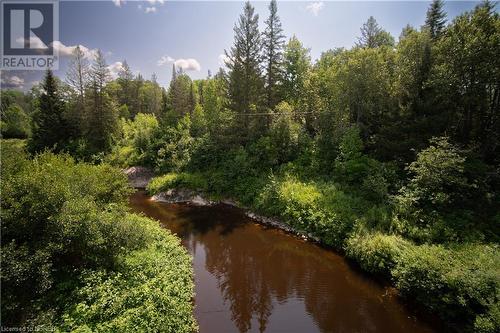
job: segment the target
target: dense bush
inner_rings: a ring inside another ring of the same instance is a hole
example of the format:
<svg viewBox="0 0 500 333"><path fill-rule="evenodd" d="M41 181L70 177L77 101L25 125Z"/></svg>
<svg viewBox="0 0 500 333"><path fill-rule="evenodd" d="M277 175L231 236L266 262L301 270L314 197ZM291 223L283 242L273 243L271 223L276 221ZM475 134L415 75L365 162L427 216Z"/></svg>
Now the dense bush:
<svg viewBox="0 0 500 333"><path fill-rule="evenodd" d="M105 164L94 166L76 162L68 156L43 153L28 161L19 142L6 144L2 142L1 192L2 264L1 284L2 288L2 325L19 326L31 321L41 322L50 317L52 327L64 323L64 331L86 324L94 330L133 331L149 322L146 330L173 332L191 332L195 329L191 299L193 292L192 275L189 257L176 238L163 229L155 222L143 217L127 213L128 196L131 192L125 176L118 170ZM123 301L110 307L110 296ZM155 293L147 284L157 280ZM144 304L134 299L136 294L143 297ZM60 317L60 313L69 313L67 318ZM169 291L166 301L163 291ZM110 312L101 312L105 307Z"/></svg>
<svg viewBox="0 0 500 333"><path fill-rule="evenodd" d="M281 179L272 176L266 187L264 187L256 201L256 208L270 215L279 217L297 229L313 234L319 237L327 244L341 249L345 240L354 227L358 208L361 202L357 199L347 195L332 184L325 184L312 182L306 183L290 177Z"/></svg>
<svg viewBox="0 0 500 333"><path fill-rule="evenodd" d="M208 185L206 179L199 174L183 173L170 173L165 175L153 178L148 185L147 189L149 193L154 194L174 188L183 188L202 191L207 189Z"/></svg>
<svg viewBox="0 0 500 333"><path fill-rule="evenodd" d="M172 332L196 332L196 325L192 313L192 299L193 295L192 272L189 256L181 246L179 240L168 232L159 228L157 224L146 218L133 217L136 222L154 236L155 240L144 249L134 251L121 257L120 263L114 271L101 270L85 271L80 278L81 286L74 291L71 296L74 301L64 309L61 327L64 331L89 329L101 332Z"/></svg>
<svg viewBox="0 0 500 333"><path fill-rule="evenodd" d="M154 159L150 150L153 143L159 127L158 121L154 115L150 115L140 113L135 116L134 120L121 119L121 133L111 153L108 157L111 163L124 167L136 165L147 165L152 166Z"/></svg>
<svg viewBox="0 0 500 333"><path fill-rule="evenodd" d="M448 321L469 329L473 327L476 332L497 332L500 328L499 304L500 292L500 257L497 245L470 245L453 248L446 248L440 245L409 246L402 252L392 273L397 287L405 297L409 298L423 305Z"/></svg>
<svg viewBox="0 0 500 333"><path fill-rule="evenodd" d="M488 186L481 180L480 169L476 163L475 174L466 173L466 153L449 143L448 138L433 138L429 147L418 153L417 159L408 166L411 177L407 185L402 187L395 198L397 215L395 221L402 232L418 241L435 242L482 240L485 236L481 234L484 225L490 223L491 216L487 216L478 209L477 205L482 204L482 208L486 213L490 210L492 195L487 193Z"/></svg>
<svg viewBox="0 0 500 333"><path fill-rule="evenodd" d="M31 129L30 118L20 106L16 104L12 104L2 113L0 125L0 129L2 137L9 138L26 138L31 134Z"/></svg>
<svg viewBox="0 0 500 333"><path fill-rule="evenodd" d="M379 233L372 234L360 233L348 239L345 249L348 257L355 260L363 269L369 272L385 276L390 277L391 271L395 266L401 254L411 243L398 236Z"/></svg>

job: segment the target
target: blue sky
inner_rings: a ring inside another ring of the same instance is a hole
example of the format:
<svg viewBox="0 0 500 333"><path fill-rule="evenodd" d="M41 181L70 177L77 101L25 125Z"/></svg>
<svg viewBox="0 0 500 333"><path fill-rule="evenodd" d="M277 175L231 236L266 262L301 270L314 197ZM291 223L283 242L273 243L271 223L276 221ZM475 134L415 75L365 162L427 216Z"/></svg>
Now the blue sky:
<svg viewBox="0 0 500 333"><path fill-rule="evenodd" d="M173 62L184 68L193 79L205 78L209 69L215 73L220 66L222 53L233 43L233 26L242 10L243 1L173 1L165 0L131 1L110 0L106 1L60 1L60 28L61 66L57 74L63 78L69 52L76 44L88 48L89 57L97 47L102 50L111 69L116 70L125 58L134 72L139 72L146 78L150 78L152 73L157 73L159 84L166 86L170 80ZM359 29L370 15L374 16L380 25L397 38L406 23L419 28L424 22L429 1L314 1L310 2L288 1L278 1L278 11L286 36L296 35L311 52L313 60L318 58L323 51L336 47L351 47L359 34ZM24 89L30 88L32 82L40 79L40 72L3 72L4 87L16 75ZM478 2L450 1L444 4L449 20L462 12L472 9ZM253 1L261 27L268 14L268 1Z"/></svg>

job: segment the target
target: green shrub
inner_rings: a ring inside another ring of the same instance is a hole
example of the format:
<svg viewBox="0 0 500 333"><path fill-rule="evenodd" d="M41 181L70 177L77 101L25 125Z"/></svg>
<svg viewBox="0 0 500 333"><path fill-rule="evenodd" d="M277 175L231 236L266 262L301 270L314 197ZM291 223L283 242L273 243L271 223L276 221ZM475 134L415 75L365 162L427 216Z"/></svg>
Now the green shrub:
<svg viewBox="0 0 500 333"><path fill-rule="evenodd" d="M289 177L282 179L272 177L263 189L256 201L256 207L267 214L279 217L295 228L316 235L326 244L341 248L355 223L359 202L358 200L345 194L332 184L306 183Z"/></svg>
<svg viewBox="0 0 500 333"><path fill-rule="evenodd" d="M19 144L1 145L9 157L2 156L1 207L2 232L1 317L2 325L17 326L33 323L52 326L62 323L62 330L133 331L137 328L142 331L193 332L195 327L192 309L193 284L190 258L177 239L161 228L157 222L127 212L128 197L131 191L124 174L119 170L104 164L96 166L76 162L68 156L44 153L28 161Z"/></svg>
<svg viewBox="0 0 500 333"><path fill-rule="evenodd" d="M206 190L208 186L206 179L200 174L182 173L170 173L165 175L156 177L152 179L148 185L147 190L150 194L156 194L160 192L175 188L183 188L202 191Z"/></svg>
<svg viewBox="0 0 500 333"><path fill-rule="evenodd" d="M498 311L498 304L500 296L500 257L497 245L468 245L455 248L446 248L440 245L424 245L409 247L401 253L396 266L392 272L396 285L403 295L423 305L449 322L460 324L470 329L475 325L477 330L488 332L496 332L500 329Z"/></svg>
<svg viewBox="0 0 500 333"><path fill-rule="evenodd" d="M398 236L392 235L385 235L381 233L368 234L364 233L358 233L348 239L345 250L348 257L354 260L365 270L372 273L379 274L390 277L391 271L395 266L401 254L411 243Z"/></svg>
<svg viewBox="0 0 500 333"><path fill-rule="evenodd" d="M154 157L151 148L156 138L159 127L159 123L154 115L139 113L131 120L121 119L121 134L108 157L108 161L115 165L126 167L134 165L141 165L152 166ZM122 108L128 106L124 105L119 109L123 112Z"/></svg>
<svg viewBox="0 0 500 333"><path fill-rule="evenodd" d="M475 213L469 204L475 200L470 196L474 188L465 175L465 158L463 152L449 142L448 138L432 138L430 146L418 153L417 159L407 167L412 176L407 185L401 188L399 194L395 197L397 215L402 225L407 224L403 229L409 236L419 241L432 242L439 242L471 240L483 238L477 232Z"/></svg>
<svg viewBox="0 0 500 333"><path fill-rule="evenodd" d="M21 107L17 104L12 104L4 111L1 117L2 119L0 123L0 130L2 137L11 138L27 138L31 133L31 126L29 117Z"/></svg>
<svg viewBox="0 0 500 333"><path fill-rule="evenodd" d="M155 236L156 240L145 249L137 250L122 257L120 266L113 272L104 270L92 271L86 271L80 278L82 286L74 291L72 295L74 302L64 310L60 330L64 331L89 329L101 332L193 332L197 330L197 326L192 314L192 299L194 290L192 282L192 270L189 256L180 244L179 240L169 232L160 228L157 224L146 218L136 218L135 222Z"/></svg>

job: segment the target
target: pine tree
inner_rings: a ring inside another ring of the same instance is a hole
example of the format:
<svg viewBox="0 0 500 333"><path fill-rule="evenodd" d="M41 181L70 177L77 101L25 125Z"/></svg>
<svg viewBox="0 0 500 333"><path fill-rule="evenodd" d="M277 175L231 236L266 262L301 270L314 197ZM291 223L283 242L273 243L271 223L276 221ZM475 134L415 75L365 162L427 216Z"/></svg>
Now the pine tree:
<svg viewBox="0 0 500 333"><path fill-rule="evenodd" d="M77 46L73 52L73 56L68 65L68 69L66 73L66 80L68 84L78 95L78 99L82 105L84 100L85 90L89 80L88 76L90 67L89 61L86 59L84 54L80 47L81 46Z"/></svg>
<svg viewBox="0 0 500 333"><path fill-rule="evenodd" d="M90 64L85 55L78 45L73 52L73 56L68 65L68 69L66 73L66 81L72 91L76 96L76 98L70 106L70 113L71 131L74 136L79 136L86 131L86 113L85 92L90 80L89 76Z"/></svg>
<svg viewBox="0 0 500 333"><path fill-rule="evenodd" d="M189 104L190 110L190 114L192 115L194 111L195 107L197 103L196 101L194 87L193 82L191 82L190 87Z"/></svg>
<svg viewBox="0 0 500 333"><path fill-rule="evenodd" d="M374 48L386 45L387 46L394 46L394 38L387 32L380 27L374 17L370 16L366 23L364 23L360 30L361 30L361 35L358 39L357 46L364 48Z"/></svg>
<svg viewBox="0 0 500 333"><path fill-rule="evenodd" d="M93 152L99 152L107 150L110 146L112 137L115 133L117 124L117 113L111 100L105 90L105 87L110 78L110 74L104 56L99 49L91 67L91 84L90 93L92 106L89 113L89 127L87 135L87 139L91 143Z"/></svg>
<svg viewBox="0 0 500 333"><path fill-rule="evenodd" d="M266 89L267 107L272 110L279 101L279 86L282 80L283 72L283 51L285 40L279 16L277 14L277 5L276 0L272 0L269 6L270 15L265 22L266 26L265 32L263 34L263 43L264 53L263 58L265 62L266 70Z"/></svg>
<svg viewBox="0 0 500 333"><path fill-rule="evenodd" d="M189 76L182 73L182 68L177 71L175 65L173 65L173 73L168 92L168 109L171 111L172 115L179 116L183 116L187 114L191 114L194 107L191 100L192 99L191 92L192 82Z"/></svg>
<svg viewBox="0 0 500 333"><path fill-rule="evenodd" d="M122 65L118 73L118 77L117 81L120 85L121 89L118 100L119 105L126 105L132 111L131 114L134 115L136 113L134 109L134 102L132 101L133 93L134 77L132 72L126 60L123 60Z"/></svg>
<svg viewBox="0 0 500 333"><path fill-rule="evenodd" d="M258 15L254 13L254 8L249 2L245 2L244 11L240 16L239 20L234 28L235 35L234 44L231 48L229 54L226 50L226 54L230 60L227 64L229 71L228 91L232 110L237 113L249 113L251 109L259 108L261 105L263 83L260 66L261 41L258 26ZM240 121L239 126L244 137L249 134L249 117L239 117Z"/></svg>
<svg viewBox="0 0 500 333"><path fill-rule="evenodd" d="M433 0L427 12L427 16L425 24L425 27L428 29L432 39L435 39L439 38L445 26L446 22L446 14L443 10L443 6L444 4L442 0Z"/></svg>
<svg viewBox="0 0 500 333"><path fill-rule="evenodd" d="M177 76L177 72L175 64L176 63L172 64L172 75L171 84L176 80Z"/></svg>
<svg viewBox="0 0 500 333"><path fill-rule="evenodd" d="M42 85L43 91L38 100L39 107L33 117L33 134L29 144L29 149L33 152L38 152L44 150L45 148L52 149L59 151L63 148L68 139L67 129L68 124L64 114L65 106L59 92L57 81L50 69L48 69Z"/></svg>

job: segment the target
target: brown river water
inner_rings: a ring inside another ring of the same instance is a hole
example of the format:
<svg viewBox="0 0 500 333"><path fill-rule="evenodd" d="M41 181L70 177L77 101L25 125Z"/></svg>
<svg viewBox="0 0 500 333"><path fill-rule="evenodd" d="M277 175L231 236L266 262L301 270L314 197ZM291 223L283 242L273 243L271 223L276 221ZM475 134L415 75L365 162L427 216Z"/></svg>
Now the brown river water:
<svg viewBox="0 0 500 333"><path fill-rule="evenodd" d="M160 221L162 225L179 236L183 244L192 255L195 275L195 315L200 327L200 332L220 333L227 332L302 332L306 333L321 332L435 332L430 327L420 320L401 303L391 288L385 287L350 266L341 255L278 230L256 224L239 209L223 205L202 207L180 204L169 204L154 202L143 192L137 192L129 199L132 209Z"/></svg>

